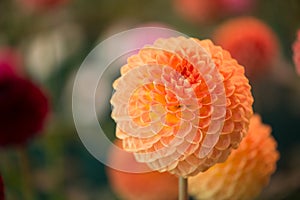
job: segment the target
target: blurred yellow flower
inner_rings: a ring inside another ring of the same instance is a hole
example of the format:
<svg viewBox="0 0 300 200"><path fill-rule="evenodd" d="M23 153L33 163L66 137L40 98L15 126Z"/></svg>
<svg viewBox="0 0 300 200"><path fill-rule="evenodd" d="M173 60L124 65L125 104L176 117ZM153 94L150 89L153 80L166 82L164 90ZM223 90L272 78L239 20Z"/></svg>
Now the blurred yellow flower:
<svg viewBox="0 0 300 200"><path fill-rule="evenodd" d="M271 128L261 122L261 119L259 115L254 115L251 119L248 133L241 143L238 149L232 151L226 162L215 165L205 172L189 178L189 193L198 200L223 200L227 199L234 200L247 200L253 199L259 195L263 187L267 185L271 175L276 170L276 162L279 158L279 154L276 149L277 143L271 135Z"/></svg>

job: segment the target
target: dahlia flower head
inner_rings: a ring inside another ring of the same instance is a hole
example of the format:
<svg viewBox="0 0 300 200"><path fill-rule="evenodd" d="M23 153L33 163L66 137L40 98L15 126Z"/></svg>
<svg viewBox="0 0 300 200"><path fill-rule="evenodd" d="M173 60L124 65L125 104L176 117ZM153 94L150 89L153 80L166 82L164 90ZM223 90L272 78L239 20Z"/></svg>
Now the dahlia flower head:
<svg viewBox="0 0 300 200"><path fill-rule="evenodd" d="M124 151L118 151L113 147L109 152L108 158L110 166L114 166L114 168L107 167L106 169L108 180L112 189L121 199L132 200L159 200L174 199L174 200L178 198L178 186L177 188L178 181L177 177L167 172L162 173L155 171L151 171L148 166L144 163L140 163L135 160L133 153ZM122 143L120 140L117 140L113 143L122 150ZM144 173L134 173L135 169L137 171L144 170ZM124 171L120 171L116 169L124 169ZM126 170L130 171L132 172L126 172Z"/></svg>
<svg viewBox="0 0 300 200"><path fill-rule="evenodd" d="M297 74L300 75L300 30L298 30L297 34L297 38L295 42L294 42L292 47L293 51L293 59L296 69Z"/></svg>
<svg viewBox="0 0 300 200"><path fill-rule="evenodd" d="M234 58L245 67L246 75L252 78L257 77L264 74L269 71L277 59L280 54L278 38L274 32L267 24L260 20L253 17L241 17L237 18L231 19L220 25L215 31L213 35L213 39L215 43L221 46L225 49L229 51Z"/></svg>
<svg viewBox="0 0 300 200"><path fill-rule="evenodd" d="M178 38L159 39L155 41L153 45L148 45L141 49L139 53L128 58L127 63L121 69L121 77L116 80L113 85L115 92L112 97L111 103L113 107L112 116L116 123L116 137L122 140L124 150L133 152L137 161L145 163L153 170L163 172L168 171L173 174L184 177L191 176L206 170L218 162L225 161L232 149L237 147L247 132L250 118L253 114L252 107L253 99L248 79L244 76L244 68L233 59L228 52L215 45L209 40L199 40L194 38L176 37Z"/></svg>
<svg viewBox="0 0 300 200"><path fill-rule="evenodd" d="M237 200L241 199L245 200L249 200L253 199L259 195L263 187L265 187L268 183L271 175L276 169L276 163L279 158L279 152L276 150L277 144L275 140L271 135L271 128L267 125L263 124L259 115L256 114L251 118L250 123L249 132L242 141L238 149L234 150L226 161L223 163L218 164L212 167L204 173L200 173L193 177L189 178L189 192L196 200L228 200L226 199Z"/></svg>

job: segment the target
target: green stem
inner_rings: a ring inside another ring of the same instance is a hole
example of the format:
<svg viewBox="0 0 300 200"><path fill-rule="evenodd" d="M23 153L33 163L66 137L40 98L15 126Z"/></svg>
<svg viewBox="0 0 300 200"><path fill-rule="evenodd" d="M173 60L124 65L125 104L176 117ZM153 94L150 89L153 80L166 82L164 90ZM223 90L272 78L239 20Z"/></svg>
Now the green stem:
<svg viewBox="0 0 300 200"><path fill-rule="evenodd" d="M189 199L188 194L188 180L186 178L180 177L179 178L179 200L187 200Z"/></svg>

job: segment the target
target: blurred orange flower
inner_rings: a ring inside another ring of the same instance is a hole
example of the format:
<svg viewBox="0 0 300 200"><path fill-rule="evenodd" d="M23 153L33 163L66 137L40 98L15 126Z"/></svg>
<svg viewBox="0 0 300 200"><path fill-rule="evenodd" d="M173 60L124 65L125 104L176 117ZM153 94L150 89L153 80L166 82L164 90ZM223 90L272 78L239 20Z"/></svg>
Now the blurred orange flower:
<svg viewBox="0 0 300 200"><path fill-rule="evenodd" d="M245 200L252 199L259 195L263 187L267 185L271 175L276 170L276 162L279 158L279 154L276 149L277 143L271 135L271 128L268 126L263 124L259 115L254 115L251 119L248 133L241 143L238 149L234 150L226 161L226 162L218 164L212 167L204 173L200 173L193 177L189 178L189 193L197 199L208 200L214 199L215 200L223 200L227 199L236 200L241 199Z"/></svg>
<svg viewBox="0 0 300 200"><path fill-rule="evenodd" d="M204 0L174 0L174 9L183 17L189 21L197 23L208 23L212 22L218 18L219 16L221 4L220 0L208 0L210 1Z"/></svg>
<svg viewBox="0 0 300 200"><path fill-rule="evenodd" d="M295 42L294 42L292 47L293 49L293 60L296 68L296 72L297 72L299 76L300 74L300 30L298 30L297 34L297 38Z"/></svg>
<svg viewBox="0 0 300 200"><path fill-rule="evenodd" d="M112 189L114 190L117 195L123 199L130 200L164 200L168 199L173 200L177 199L178 193L178 178L171 174L167 172L162 173L158 172L152 172L145 163L137 163L132 153L121 151L116 151L115 149L111 149L109 156L109 160L110 166L114 166L116 168L131 169L135 169L138 171L142 169L146 171L151 171L146 173L132 173L120 171L107 167L107 171L108 179ZM114 143L119 147L122 145L120 140Z"/></svg>
<svg viewBox="0 0 300 200"><path fill-rule="evenodd" d="M279 55L279 45L278 40L275 34L271 28L266 24L260 20L252 17L242 17L229 20L222 25L217 28L214 34L214 40L216 44L221 45L225 49L229 51L234 58L245 67L246 71L246 75L252 77L256 77L261 74L268 71Z"/></svg>
<svg viewBox="0 0 300 200"><path fill-rule="evenodd" d="M176 12L181 16L187 20L191 22L202 24L207 24L215 22L227 16L240 14L243 13L243 14L248 13L254 9L256 4L256 0L173 0L173 5Z"/></svg>
<svg viewBox="0 0 300 200"><path fill-rule="evenodd" d="M147 163L150 168L161 172L168 171L179 176L186 177L207 169L216 163L225 161L232 148L236 148L247 132L249 121L252 115L252 105L253 101L248 80L244 75L244 69L232 58L228 52L215 45L209 40L201 41L197 39L178 37L179 38L159 39L151 46L144 47L139 53L129 58L127 64L121 68L121 76L113 85L116 91L111 100L113 107L112 117L117 123L116 136L123 141L123 148L127 151L133 152L137 161Z"/></svg>

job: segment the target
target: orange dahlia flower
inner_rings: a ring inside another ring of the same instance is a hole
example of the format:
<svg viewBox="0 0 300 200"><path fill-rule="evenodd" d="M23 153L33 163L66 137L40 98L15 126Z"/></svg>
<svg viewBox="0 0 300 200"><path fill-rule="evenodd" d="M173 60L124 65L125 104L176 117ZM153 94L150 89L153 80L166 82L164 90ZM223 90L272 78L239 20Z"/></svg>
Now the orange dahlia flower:
<svg viewBox="0 0 300 200"><path fill-rule="evenodd" d="M275 34L271 28L266 24L258 19L251 17L241 17L239 18L231 19L226 22L217 29L214 34L214 40L217 44L222 46L224 49L228 50L235 59L244 66L246 70L246 74L252 77L256 77L268 71L279 55L279 45L278 40Z"/></svg>
<svg viewBox="0 0 300 200"><path fill-rule="evenodd" d="M137 161L147 163L150 168L161 172L168 171L179 176L185 177L193 175L206 170L216 163L225 161L232 148L236 148L247 132L250 118L252 114L252 105L253 101L248 80L244 75L244 69L232 58L228 52L215 45L209 40L200 40L192 38L177 37L179 38L159 39L153 45L144 47L139 53L129 58L127 64L121 68L121 76L113 85L115 92L111 100L113 106L112 117L117 122L116 135L123 143L123 148L127 151L133 152Z"/></svg>
<svg viewBox="0 0 300 200"><path fill-rule="evenodd" d="M296 72L297 72L299 76L300 74L300 30L298 30L297 34L297 38L292 47L293 49L293 60L296 68Z"/></svg>
<svg viewBox="0 0 300 200"><path fill-rule="evenodd" d="M116 149L112 149L108 157L110 166L114 166L116 168L124 169L130 171L149 171L144 173L132 173L121 171L107 167L107 172L108 178L110 185L113 190L120 198L128 200L165 200L167 199L174 200L178 198L178 186L177 188L178 181L177 177L167 172L162 173L154 171L155 172L151 171L145 163L138 163L135 159L133 153L129 153L124 151L116 151ZM120 140L118 140L114 143L119 147L122 145Z"/></svg>
<svg viewBox="0 0 300 200"><path fill-rule="evenodd" d="M268 126L263 124L259 115L254 115L251 119L248 133L241 143L238 149L234 150L226 161L226 162L215 165L205 172L189 178L189 193L197 199L206 200L226 200L224 199L236 200L240 199L247 200L253 199L258 196L264 186L268 184L271 174L276 170L276 162L279 158L279 154L276 149L277 144L271 135L271 128Z"/></svg>

